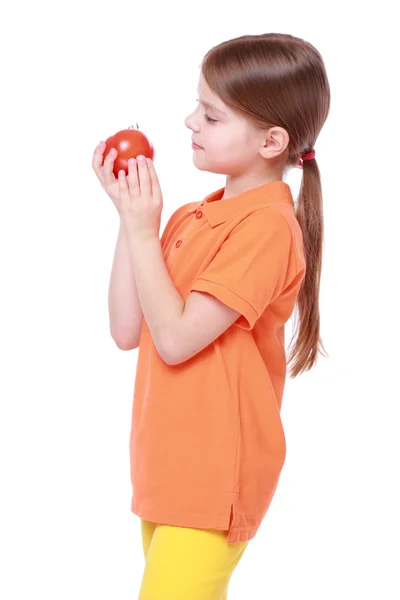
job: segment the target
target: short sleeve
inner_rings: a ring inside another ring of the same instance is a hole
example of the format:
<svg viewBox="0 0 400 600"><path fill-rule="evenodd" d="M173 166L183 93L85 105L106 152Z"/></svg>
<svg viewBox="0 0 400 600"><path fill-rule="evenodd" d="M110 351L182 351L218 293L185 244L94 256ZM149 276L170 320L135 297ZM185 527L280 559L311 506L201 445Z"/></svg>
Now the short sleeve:
<svg viewBox="0 0 400 600"><path fill-rule="evenodd" d="M212 260L191 286L191 291L199 291L209 293L241 314L235 324L244 329L252 329L255 323L267 306L277 298L286 285L286 281L292 254L292 233L288 224L282 215L269 207L265 207L244 218L229 234Z"/></svg>

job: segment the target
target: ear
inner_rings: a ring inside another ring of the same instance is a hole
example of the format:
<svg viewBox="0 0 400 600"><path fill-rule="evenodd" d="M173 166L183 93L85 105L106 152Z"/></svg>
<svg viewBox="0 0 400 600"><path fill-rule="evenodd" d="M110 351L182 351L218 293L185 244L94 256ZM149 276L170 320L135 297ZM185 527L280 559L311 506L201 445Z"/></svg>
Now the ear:
<svg viewBox="0 0 400 600"><path fill-rule="evenodd" d="M259 151L263 158L270 159L275 158L282 154L286 149L289 143L289 136L287 132L284 128L278 127L273 127L265 133L263 140L264 142Z"/></svg>

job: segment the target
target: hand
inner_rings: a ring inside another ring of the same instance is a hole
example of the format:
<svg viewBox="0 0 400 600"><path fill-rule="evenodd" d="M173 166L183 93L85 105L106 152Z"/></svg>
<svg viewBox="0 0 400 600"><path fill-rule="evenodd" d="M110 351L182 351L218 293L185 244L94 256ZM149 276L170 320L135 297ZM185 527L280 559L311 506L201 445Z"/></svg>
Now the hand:
<svg viewBox="0 0 400 600"><path fill-rule="evenodd" d="M124 171L120 170L118 174L120 211L121 219L128 238L142 239L159 238L163 200L158 178L152 160L138 156L137 160L131 158L128 162L128 178Z"/></svg>
<svg viewBox="0 0 400 600"><path fill-rule="evenodd" d="M113 202L118 212L120 213L120 206L119 197L120 193L119 184L113 173L113 164L118 154L116 149L112 148L106 157L103 165L103 155L106 145L104 142L100 142L94 152L92 163L92 166L104 190Z"/></svg>

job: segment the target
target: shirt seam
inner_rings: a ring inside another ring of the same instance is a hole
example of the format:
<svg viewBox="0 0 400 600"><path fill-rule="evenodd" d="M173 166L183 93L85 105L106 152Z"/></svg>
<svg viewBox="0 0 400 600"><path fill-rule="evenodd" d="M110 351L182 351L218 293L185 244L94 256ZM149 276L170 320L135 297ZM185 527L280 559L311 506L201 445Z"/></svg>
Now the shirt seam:
<svg viewBox="0 0 400 600"><path fill-rule="evenodd" d="M241 361L243 350L243 343L241 343L242 331L240 327L236 327L236 329L238 344L237 369L238 369L237 386L237 400L238 404L237 408L238 412L238 425L236 445L235 470L234 468L233 490L236 490L236 483L238 474L239 464L239 451L240 443L241 421L240 398L241 371Z"/></svg>
<svg viewBox="0 0 400 600"><path fill-rule="evenodd" d="M294 233L286 217L280 212L276 210L274 212L280 216L285 222L289 230L291 237L291 244L293 247L296 260L296 270L298 273L299 269L299 257L298 255L296 242Z"/></svg>

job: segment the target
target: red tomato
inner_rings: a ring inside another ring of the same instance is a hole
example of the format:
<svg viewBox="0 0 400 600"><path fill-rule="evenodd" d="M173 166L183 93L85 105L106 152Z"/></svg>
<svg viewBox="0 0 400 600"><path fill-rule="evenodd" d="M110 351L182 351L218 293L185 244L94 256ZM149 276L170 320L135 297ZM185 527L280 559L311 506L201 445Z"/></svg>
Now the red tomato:
<svg viewBox="0 0 400 600"><path fill-rule="evenodd" d="M114 162L113 173L117 179L119 170L124 170L127 176L128 172L128 160L131 158L135 158L140 154L152 159L154 158L154 147L144 134L137 129L129 128L118 132L106 139L106 147L103 154L103 163L105 158L113 147L119 152Z"/></svg>

